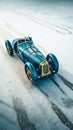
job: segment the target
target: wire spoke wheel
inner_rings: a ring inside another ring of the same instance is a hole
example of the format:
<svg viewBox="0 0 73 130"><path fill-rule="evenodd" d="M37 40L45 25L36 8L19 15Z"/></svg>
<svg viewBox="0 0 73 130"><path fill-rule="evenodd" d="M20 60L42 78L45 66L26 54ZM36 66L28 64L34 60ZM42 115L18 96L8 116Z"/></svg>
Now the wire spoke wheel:
<svg viewBox="0 0 73 130"><path fill-rule="evenodd" d="M27 66L26 69L26 73L29 80L32 81L32 74L29 68Z"/></svg>

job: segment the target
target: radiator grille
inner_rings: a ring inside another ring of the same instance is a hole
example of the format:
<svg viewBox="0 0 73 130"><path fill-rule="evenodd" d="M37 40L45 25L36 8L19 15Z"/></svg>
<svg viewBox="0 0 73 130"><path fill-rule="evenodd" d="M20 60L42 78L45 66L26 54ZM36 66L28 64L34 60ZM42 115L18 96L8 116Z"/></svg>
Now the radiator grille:
<svg viewBox="0 0 73 130"><path fill-rule="evenodd" d="M43 68L43 72L44 74L48 73L49 69L48 71L48 65L44 65Z"/></svg>

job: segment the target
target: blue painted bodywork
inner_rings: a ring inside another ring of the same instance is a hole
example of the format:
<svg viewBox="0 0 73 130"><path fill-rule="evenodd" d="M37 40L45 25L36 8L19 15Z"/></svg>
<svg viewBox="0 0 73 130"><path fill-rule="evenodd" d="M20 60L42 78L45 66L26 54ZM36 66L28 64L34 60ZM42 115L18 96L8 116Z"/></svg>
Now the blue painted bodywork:
<svg viewBox="0 0 73 130"><path fill-rule="evenodd" d="M58 72L59 66L59 64L56 57L52 54L48 54L46 58L42 53L34 44L31 38L29 36L30 40L28 38L27 40L28 36L27 38L19 38L12 41L12 47L17 56L25 63L25 65L27 64L29 68L30 65L30 69L32 73L33 79L36 77L40 77L39 76L41 77L46 76L50 74L56 74L54 73ZM50 63L48 59L49 56L52 61L51 65L48 63ZM43 64L44 61L44 66ZM41 65L42 62L42 67ZM48 64L45 64L46 63Z"/></svg>
<svg viewBox="0 0 73 130"><path fill-rule="evenodd" d="M45 56L44 56L34 44L32 41L30 42L22 42L21 44L17 45L17 50L16 53L19 58L25 63L29 61L30 62L34 64L36 66L40 64L41 62L46 60ZM22 37L21 39L19 38L14 40L12 41L14 42L12 42L14 50L16 49L15 46L15 44L17 44L17 42L21 41L19 40L24 40Z"/></svg>

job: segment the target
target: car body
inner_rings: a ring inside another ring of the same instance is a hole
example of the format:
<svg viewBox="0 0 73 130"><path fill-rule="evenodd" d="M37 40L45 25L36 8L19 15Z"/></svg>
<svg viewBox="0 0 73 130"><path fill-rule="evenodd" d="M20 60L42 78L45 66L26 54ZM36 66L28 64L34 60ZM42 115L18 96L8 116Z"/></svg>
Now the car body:
<svg viewBox="0 0 73 130"><path fill-rule="evenodd" d="M59 64L57 59L56 56L50 53L45 57L44 55L34 44L31 37L28 36L28 37L14 39L12 42L12 43L8 40L5 41L5 44L9 55L12 56L14 55L14 53L20 58L25 65L25 71L27 75L28 79L30 79L32 81L37 79L40 78L44 77L57 73L59 69Z"/></svg>

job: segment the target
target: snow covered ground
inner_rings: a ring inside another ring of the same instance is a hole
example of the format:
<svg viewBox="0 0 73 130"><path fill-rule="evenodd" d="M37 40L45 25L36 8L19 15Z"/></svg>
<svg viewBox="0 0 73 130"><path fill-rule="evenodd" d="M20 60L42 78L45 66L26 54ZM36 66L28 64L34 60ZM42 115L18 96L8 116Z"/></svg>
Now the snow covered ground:
<svg viewBox="0 0 73 130"><path fill-rule="evenodd" d="M73 53L73 14L72 16L73 8L73 3L70 1L63 2L52 1L54 2L41 1L33 2L35 1L31 0L28 2L24 2L23 0L20 2L17 0L11 2L7 1L0 2L0 129L3 130L38 130L73 130L73 75L73 57L72 59ZM12 40L18 37L23 37L27 35L32 36L33 40L35 44L45 55L45 56L50 52L55 54L59 61L60 65L60 69L58 73L58 74L53 77L45 79L43 79L34 84L30 83L30 81L28 80L24 71L24 66L21 62L16 56L13 58L8 56L4 43L6 39Z"/></svg>

